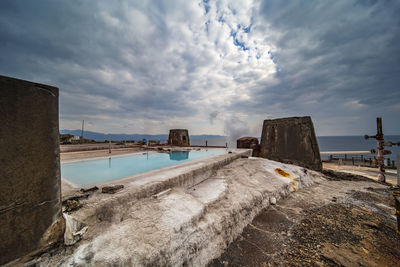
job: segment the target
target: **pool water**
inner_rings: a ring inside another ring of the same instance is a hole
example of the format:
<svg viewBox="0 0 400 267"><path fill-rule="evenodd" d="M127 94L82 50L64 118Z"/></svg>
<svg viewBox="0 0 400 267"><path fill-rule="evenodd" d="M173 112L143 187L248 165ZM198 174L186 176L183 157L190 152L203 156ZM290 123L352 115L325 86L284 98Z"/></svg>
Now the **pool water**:
<svg viewBox="0 0 400 267"><path fill-rule="evenodd" d="M125 155L98 159L67 163L61 163L61 175L63 179L65 179L78 186L85 186L108 182L133 175L141 173L190 161L204 158L225 153L227 153L227 149L209 149L207 150L163 153L148 153Z"/></svg>

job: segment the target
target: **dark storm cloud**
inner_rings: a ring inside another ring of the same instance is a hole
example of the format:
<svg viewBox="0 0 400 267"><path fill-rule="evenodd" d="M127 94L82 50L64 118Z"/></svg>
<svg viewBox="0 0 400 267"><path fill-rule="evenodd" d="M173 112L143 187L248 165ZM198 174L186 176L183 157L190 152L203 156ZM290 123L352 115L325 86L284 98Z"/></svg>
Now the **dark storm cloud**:
<svg viewBox="0 0 400 267"><path fill-rule="evenodd" d="M134 113L140 116L151 117L152 114L160 118L167 116L166 110L169 116L178 116L195 110L185 104L184 95L159 89L163 84L163 72L157 72L157 60L151 60L146 45L161 51L167 42L167 33L163 33L165 23L151 12L147 14L155 19L149 24L159 26L149 36L150 44L126 31L126 27L137 27L141 33L148 29L139 29L148 25L135 24L135 20L130 21L129 15L140 15L140 10L135 14L129 14L120 11L134 7L136 11L142 8L139 4L119 1L111 5L104 1L45 1L0 1L0 31L1 41L0 70L2 74L40 82L49 83L60 87L61 115L100 114L106 113L114 116ZM117 77L113 77L109 80L103 78L110 74L128 70L130 75L141 77L142 81L137 83L123 82ZM113 15L122 26L113 28L113 18L109 18L111 23L107 25L108 14L104 15L103 10ZM108 99L116 104L113 109L106 109ZM138 64L133 64L122 51L129 54ZM132 90L132 94L124 95L121 89ZM147 112L151 107L155 112ZM172 98L173 102L165 101Z"/></svg>
<svg viewBox="0 0 400 267"><path fill-rule="evenodd" d="M393 116L396 111L393 107L400 102L400 15L400 1L349 1L264 1L260 13L271 30L276 33L272 35L277 48L271 51L279 71L276 75L279 81L278 85L266 88L258 92L256 109L263 109L269 104L287 114L311 113L320 120L333 115L358 116L360 120L373 120L373 116L382 115L388 118L391 124L399 123L398 119ZM253 109L244 103L239 103Z"/></svg>

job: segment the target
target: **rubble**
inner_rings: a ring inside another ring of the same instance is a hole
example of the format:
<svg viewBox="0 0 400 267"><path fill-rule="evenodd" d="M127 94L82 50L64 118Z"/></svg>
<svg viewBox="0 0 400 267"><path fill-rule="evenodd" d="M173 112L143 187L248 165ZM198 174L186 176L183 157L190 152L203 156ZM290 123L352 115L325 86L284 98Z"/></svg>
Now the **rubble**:
<svg viewBox="0 0 400 267"><path fill-rule="evenodd" d="M113 186L108 186L102 187L102 193L110 194L114 194L118 191L124 188L124 185L115 185Z"/></svg>

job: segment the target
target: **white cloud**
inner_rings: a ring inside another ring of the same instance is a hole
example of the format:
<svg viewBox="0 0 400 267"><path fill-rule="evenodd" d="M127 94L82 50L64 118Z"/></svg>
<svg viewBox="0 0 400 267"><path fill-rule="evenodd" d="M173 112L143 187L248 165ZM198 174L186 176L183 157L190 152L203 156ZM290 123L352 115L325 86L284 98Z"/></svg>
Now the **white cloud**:
<svg viewBox="0 0 400 267"><path fill-rule="evenodd" d="M395 108L400 97L398 91L399 33L398 4L366 3L354 0L338 1L334 3L309 1L259 1L255 0L231 1L209 1L207 8L202 1L105 1L90 2L77 0L75 4L65 0L56 4L49 0L39 0L34 3L4 0L0 4L0 32L4 41L0 58L0 70L2 74L54 85L60 87L60 116L61 128L79 127L81 119L91 119L93 129L104 132L153 133L166 133L170 127L188 127L192 133L224 133L224 122L231 117L246 121L250 128L250 134L257 135L254 129L259 129L265 114L275 117L312 115L320 135L337 131L325 122L335 113L340 118L348 116L367 119L377 113L382 106ZM218 113L210 124L210 112ZM354 125L345 124L343 132ZM394 116L391 111L385 116Z"/></svg>

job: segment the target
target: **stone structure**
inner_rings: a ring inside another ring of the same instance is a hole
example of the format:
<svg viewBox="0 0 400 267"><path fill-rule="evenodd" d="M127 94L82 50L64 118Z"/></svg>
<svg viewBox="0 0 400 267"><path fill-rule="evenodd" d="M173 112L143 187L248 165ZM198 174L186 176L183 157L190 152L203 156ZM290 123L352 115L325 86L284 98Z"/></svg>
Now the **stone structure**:
<svg viewBox="0 0 400 267"><path fill-rule="evenodd" d="M190 146L190 143L188 131L187 129L171 129L169 133L168 144L168 145L179 146Z"/></svg>
<svg viewBox="0 0 400 267"><path fill-rule="evenodd" d="M243 148L252 149L252 156L255 157L259 157L260 155L260 147L259 143L258 138L254 137L242 137L237 140L237 148Z"/></svg>
<svg viewBox="0 0 400 267"><path fill-rule="evenodd" d="M237 140L237 148L253 148L259 144L258 139L255 137L242 137L238 139Z"/></svg>
<svg viewBox="0 0 400 267"><path fill-rule="evenodd" d="M0 265L4 264L32 252L36 251L62 239L65 225L61 208L61 189L59 147L58 94L58 88L2 76L0 76L0 160L1 164L0 177Z"/></svg>
<svg viewBox="0 0 400 267"><path fill-rule="evenodd" d="M272 120L264 120L261 141L261 156L273 160L296 165L319 171L322 171L322 164L318 145L311 117L308 116L304 117L298 117L284 118Z"/></svg>

